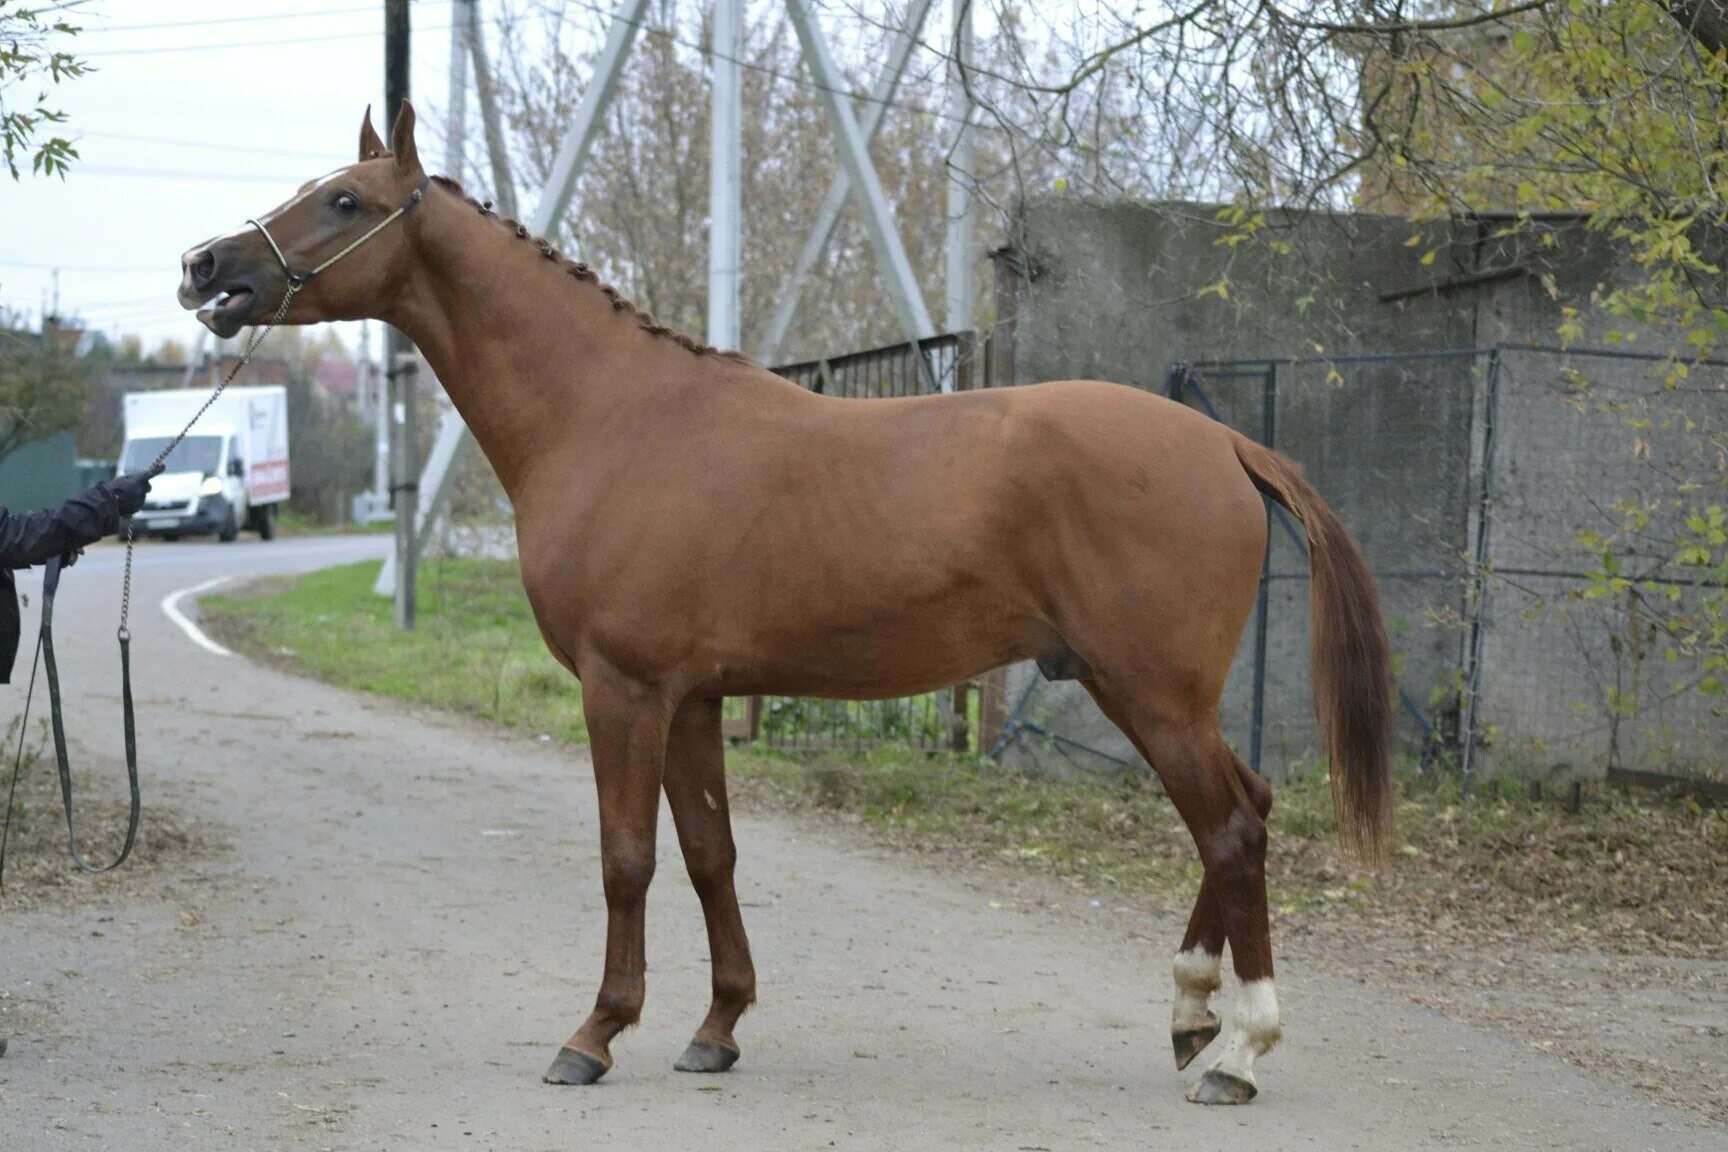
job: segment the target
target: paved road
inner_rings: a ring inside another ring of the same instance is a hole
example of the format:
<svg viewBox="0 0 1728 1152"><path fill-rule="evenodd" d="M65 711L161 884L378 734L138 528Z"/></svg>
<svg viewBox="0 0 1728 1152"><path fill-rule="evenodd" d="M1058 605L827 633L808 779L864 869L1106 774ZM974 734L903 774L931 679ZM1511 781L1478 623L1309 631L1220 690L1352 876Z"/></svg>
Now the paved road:
<svg viewBox="0 0 1728 1152"><path fill-rule="evenodd" d="M762 1004L740 1028L745 1060L722 1078L679 1076L670 1067L706 1007L706 964L700 917L668 836L650 911L650 995L644 1025L617 1044L618 1067L598 1089L550 1089L538 1075L589 1005L599 968L603 924L589 768L581 754L345 693L198 650L155 607L166 593L217 574L290 570L377 554L381 541L313 540L264 546L156 546L141 553L138 653L148 794L222 827L235 847L220 859L153 881L151 897L111 907L13 913L0 928L0 989L33 1028L0 1063L0 1149L37 1152L71 1149L825 1149L1413 1149L1417 1148L1722 1149L1725 1133L1512 1042L1460 1025L1385 994L1286 964L1281 973L1288 1042L1263 1064L1263 1097L1248 1109L1208 1110L1186 1104L1168 1056L1168 958L1180 926L1073 898L1073 907L1029 909L1004 875L949 875L776 821L741 821L741 889L760 967ZM63 592L63 662L74 679L109 666L117 555L92 554ZM104 749L119 720L109 679L72 689L78 730Z"/></svg>

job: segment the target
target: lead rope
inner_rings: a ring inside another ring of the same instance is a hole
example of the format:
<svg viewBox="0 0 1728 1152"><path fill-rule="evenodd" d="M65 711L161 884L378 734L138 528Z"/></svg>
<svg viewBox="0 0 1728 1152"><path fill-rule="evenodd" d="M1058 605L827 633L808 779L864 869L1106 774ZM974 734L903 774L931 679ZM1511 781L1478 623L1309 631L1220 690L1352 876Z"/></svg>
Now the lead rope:
<svg viewBox="0 0 1728 1152"><path fill-rule="evenodd" d="M117 857L106 865L91 865L79 852L76 832L75 803L52 628L53 611L62 565L60 557L51 558L45 566L41 625L26 700L8 795L5 824L0 830L0 892L4 883L5 858L38 666L45 667L56 764L66 819L69 855L80 870L94 875L113 871L128 859L134 847L141 814L141 795L137 757L135 711L131 675L129 620L135 544L133 521L128 517L125 534L126 548L120 621L117 633L121 661L124 751L130 798L126 837ZM237 376L247 366L264 340L281 322L303 282L290 280L278 309L267 325L253 332L239 358L183 429L161 450L147 471L152 476L162 471L167 459Z"/></svg>

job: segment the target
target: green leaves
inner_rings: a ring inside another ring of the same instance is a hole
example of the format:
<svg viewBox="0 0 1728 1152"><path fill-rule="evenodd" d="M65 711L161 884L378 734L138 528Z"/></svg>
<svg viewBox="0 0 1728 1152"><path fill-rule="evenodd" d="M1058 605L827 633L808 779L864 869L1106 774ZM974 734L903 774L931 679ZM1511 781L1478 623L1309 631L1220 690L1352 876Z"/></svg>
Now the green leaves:
<svg viewBox="0 0 1728 1152"><path fill-rule="evenodd" d="M46 134L49 127L65 123L66 115L49 105L49 88L89 72L89 65L52 44L58 38L77 35L79 29L61 20L50 21L43 11L15 6L12 0L0 0L0 156L14 180L22 178L21 164L27 164L31 174L63 177L78 153L72 142L62 136ZM33 82L47 86L32 99L17 105L10 101L21 85Z"/></svg>

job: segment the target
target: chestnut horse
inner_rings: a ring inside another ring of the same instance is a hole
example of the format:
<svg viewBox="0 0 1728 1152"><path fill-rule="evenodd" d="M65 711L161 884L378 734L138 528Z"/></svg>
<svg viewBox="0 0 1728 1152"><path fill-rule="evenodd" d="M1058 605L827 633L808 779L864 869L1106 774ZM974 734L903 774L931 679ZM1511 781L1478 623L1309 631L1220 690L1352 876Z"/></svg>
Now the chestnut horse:
<svg viewBox="0 0 1728 1152"><path fill-rule="evenodd" d="M1180 1069L1207 1047L1222 1027L1210 1008L1227 940L1242 989L1229 1040L1188 1096L1203 1103L1243 1103L1256 1093L1253 1063L1280 1038L1263 868L1270 789L1235 756L1218 729L1221 689L1255 597L1268 534L1262 492L1303 522L1312 551L1313 683L1344 841L1374 858L1390 829L1388 651L1373 584L1352 538L1291 462L1189 408L1131 388L1093 380L868 402L824 397L656 324L588 270L420 167L411 108L404 104L387 150L366 118L355 163L310 183L276 211L185 253L180 301L222 337L270 319L293 283L284 323L378 318L415 340L486 454L515 507L522 580L546 646L580 680L597 787L607 928L604 971L595 1006L544 1075L553 1084L591 1084L612 1067L611 1041L640 1016L645 990L644 920L663 790L710 936L713 1002L677 1068L722 1072L740 1056L733 1028L756 996L755 975L737 898L720 724L723 697L761 693L871 700L928 692L1024 658L1074 674L1152 765L1195 840L1205 875L1175 966L1174 1052Z"/></svg>

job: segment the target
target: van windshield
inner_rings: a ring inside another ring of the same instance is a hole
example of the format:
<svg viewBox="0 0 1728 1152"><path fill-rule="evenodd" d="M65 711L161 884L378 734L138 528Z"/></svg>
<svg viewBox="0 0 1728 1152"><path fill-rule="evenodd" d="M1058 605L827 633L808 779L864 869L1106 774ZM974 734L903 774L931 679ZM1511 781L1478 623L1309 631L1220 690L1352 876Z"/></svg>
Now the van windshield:
<svg viewBox="0 0 1728 1152"><path fill-rule="evenodd" d="M219 436L189 436L178 445L168 457L165 470L170 473L189 472L214 475L220 472L223 438ZM171 438L164 436L134 439L127 442L120 465L121 474L140 472L149 467L156 457L167 445Z"/></svg>

